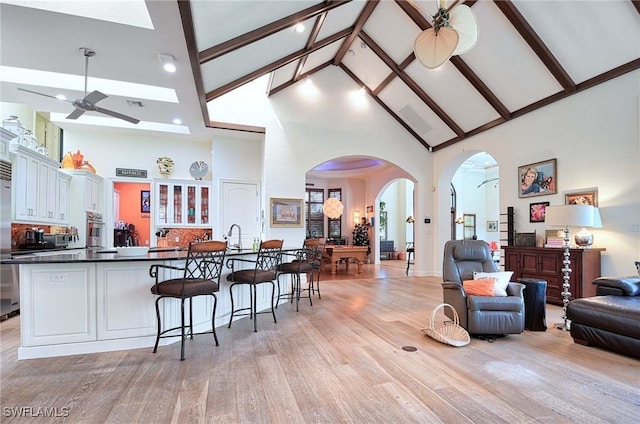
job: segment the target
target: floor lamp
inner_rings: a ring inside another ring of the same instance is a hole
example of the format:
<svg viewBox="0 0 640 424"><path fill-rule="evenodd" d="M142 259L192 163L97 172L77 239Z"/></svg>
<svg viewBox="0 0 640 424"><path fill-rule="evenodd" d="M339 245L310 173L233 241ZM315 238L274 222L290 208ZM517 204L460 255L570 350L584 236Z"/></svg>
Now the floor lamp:
<svg viewBox="0 0 640 424"><path fill-rule="evenodd" d="M594 207L590 205L559 205L555 206L547 206L545 212L545 225L552 227L563 228L564 234L564 240L563 281L562 290L561 294L563 299L563 322L554 324L554 327L563 330L570 330L570 324L567 319L566 312L568 303L571 296L569 283L571 270L570 265L570 243L569 232L570 227L592 227L594 224Z"/></svg>

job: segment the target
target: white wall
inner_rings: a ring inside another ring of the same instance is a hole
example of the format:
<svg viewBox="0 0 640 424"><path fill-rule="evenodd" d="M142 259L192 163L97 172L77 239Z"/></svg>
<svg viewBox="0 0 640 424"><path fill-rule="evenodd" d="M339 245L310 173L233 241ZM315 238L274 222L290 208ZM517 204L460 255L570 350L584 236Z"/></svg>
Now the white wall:
<svg viewBox="0 0 640 424"><path fill-rule="evenodd" d="M515 221L517 232L534 231L544 233L544 223L529 223L528 214L529 203L548 200L552 205L564 204L564 192L598 186L599 204L604 228L593 231L596 245L607 249L602 258L602 275L632 275L636 272L632 262L640 257L640 173L637 168L640 160L639 116L638 99L640 92L640 71L634 71L494 128L448 148L434 152L434 177L439 182L436 196L438 216L445 216L448 209L448 184L457 167L468 157L479 151L487 151L497 160L500 171L500 210L505 213L507 206L514 206L516 213ZM517 198L518 188L517 166L557 158L558 194L521 199ZM441 253L448 230L446 223L440 223L437 230L439 235L435 251Z"/></svg>

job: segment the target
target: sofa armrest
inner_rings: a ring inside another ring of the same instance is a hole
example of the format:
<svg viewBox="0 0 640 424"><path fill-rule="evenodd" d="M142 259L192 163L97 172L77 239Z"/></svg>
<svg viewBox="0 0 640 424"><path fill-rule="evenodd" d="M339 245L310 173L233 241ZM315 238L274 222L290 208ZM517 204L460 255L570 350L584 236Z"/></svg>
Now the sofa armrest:
<svg viewBox="0 0 640 424"><path fill-rule="evenodd" d="M510 296L516 296L521 298L525 297L523 295L523 290L524 292L525 285L521 283L511 282L510 282L507 287L507 295Z"/></svg>
<svg viewBox="0 0 640 424"><path fill-rule="evenodd" d="M596 296L606 295L631 296L640 296L640 276L630 276L628 277L602 277L595 279L592 283L596 285Z"/></svg>
<svg viewBox="0 0 640 424"><path fill-rule="evenodd" d="M463 328L468 329L468 313L466 303L466 295L462 286L458 284L450 282L442 282L443 294L443 301L453 307L458 314L460 322L459 323ZM445 308L445 315L452 319L452 312L447 308Z"/></svg>

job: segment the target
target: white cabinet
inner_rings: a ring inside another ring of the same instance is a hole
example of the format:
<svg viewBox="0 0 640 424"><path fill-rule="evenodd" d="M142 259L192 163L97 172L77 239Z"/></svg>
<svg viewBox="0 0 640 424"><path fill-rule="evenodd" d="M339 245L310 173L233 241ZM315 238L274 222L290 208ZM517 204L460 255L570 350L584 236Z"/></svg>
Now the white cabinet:
<svg viewBox="0 0 640 424"><path fill-rule="evenodd" d="M102 212L101 198L101 194L102 178L98 177L93 174L87 173L85 176L85 210L89 211L98 212Z"/></svg>
<svg viewBox="0 0 640 424"><path fill-rule="evenodd" d="M13 180L14 220L20 222L35 222L45 224L66 224L68 220L66 213L68 209L69 184L60 184L60 178L68 178L60 175L59 163L51 159L19 145L16 152L13 164Z"/></svg>
<svg viewBox="0 0 640 424"><path fill-rule="evenodd" d="M210 227L210 210L211 204L210 199L211 189L210 182L196 181L172 180L157 180L154 185L154 194L153 199L156 215L156 225L160 226L183 227Z"/></svg>
<svg viewBox="0 0 640 424"><path fill-rule="evenodd" d="M69 224L70 195L70 190L71 176L61 172L57 172L56 181L57 185L56 208L56 214L57 218L62 224Z"/></svg>
<svg viewBox="0 0 640 424"><path fill-rule="evenodd" d="M0 127L0 160L10 161L10 153L12 145L17 145L18 134L17 135L10 131Z"/></svg>
<svg viewBox="0 0 640 424"><path fill-rule="evenodd" d="M37 208L39 221L44 222L51 222L56 220L57 186L57 181L58 167L53 167L41 160L38 177L39 179L38 187L41 193L38 197L39 204L38 202Z"/></svg>
<svg viewBox="0 0 640 424"><path fill-rule="evenodd" d="M144 261L137 261L135 262L110 262L97 264L97 279L100 283L97 288L97 336L99 340L117 339L130 337L147 336L156 336L155 296L150 293L150 288L155 281L149 275L150 262Z"/></svg>
<svg viewBox="0 0 640 424"><path fill-rule="evenodd" d="M95 174L86 171L66 169L62 171L71 176L71 204L84 206L81 212L83 223L85 218L85 212L91 212L104 213L102 196L103 194L103 178ZM79 225L78 222L73 225Z"/></svg>
<svg viewBox="0 0 640 424"><path fill-rule="evenodd" d="M12 181L14 205L14 220L19 221L38 221L38 216L37 206L38 204L38 191L40 165L40 161L26 150L19 147L14 160L12 171Z"/></svg>
<svg viewBox="0 0 640 424"><path fill-rule="evenodd" d="M21 304L29 306L21 309L21 333L23 346L36 346L84 342L96 340L96 332L95 323L96 315L95 292L95 276L94 267L86 264L55 264L47 265L43 264L36 266L20 266L20 294Z"/></svg>

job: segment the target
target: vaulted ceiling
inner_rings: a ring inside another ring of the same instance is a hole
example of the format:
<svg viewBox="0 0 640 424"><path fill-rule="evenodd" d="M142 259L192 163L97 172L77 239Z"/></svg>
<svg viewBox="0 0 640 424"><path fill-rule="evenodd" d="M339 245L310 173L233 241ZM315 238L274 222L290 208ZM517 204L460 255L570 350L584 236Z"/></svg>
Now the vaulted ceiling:
<svg viewBox="0 0 640 424"><path fill-rule="evenodd" d="M431 17L436 11L436 1L363 0L345 1L179 1L179 7L204 121L210 121L207 103L265 74L272 73L268 94L275 94L330 66L338 66L427 149L435 151L640 67L640 2L634 0L586 1L468 0L463 3L472 8L479 23L479 40L475 47L461 56L454 56L439 69L429 70L417 61L413 52L414 41L421 32L431 26ZM305 26L301 32L294 30L297 23Z"/></svg>
<svg viewBox="0 0 640 424"><path fill-rule="evenodd" d="M52 96L61 93L71 100L83 97L84 59L78 48L89 47L96 51L89 68L89 90L99 89L109 96L99 106L136 117L143 122L125 127L126 131L162 133L197 141L211 140L212 128L225 127L211 120L208 107L225 94L261 76L270 76L269 94L283 96L296 82L336 66L364 90L423 147L435 151L640 67L640 0L557 0L467 1L480 23L478 44L464 55L454 56L436 71L425 68L413 56L414 39L430 24L437 0L409 1L204 0L184 1L103 0L99 2L0 0L0 93L2 102L24 103L39 111L57 113L61 128L89 127L89 118L100 118L90 111L76 121L63 119L74 109L69 103L17 90L25 88ZM174 55L179 71L170 76L160 69L159 53ZM155 88L170 94L169 99L151 96L137 89ZM107 123L102 121L91 124L99 130L105 130ZM61 84L62 76L72 76L72 82ZM106 13L110 7L117 17L115 22ZM298 23L305 24L301 33L293 30ZM181 126L170 123L176 117L183 119ZM30 71L47 71L39 79ZM303 117L313 121L311 112ZM132 22L143 16L142 23ZM153 130L151 124L162 124ZM66 6L64 11L53 6Z"/></svg>

